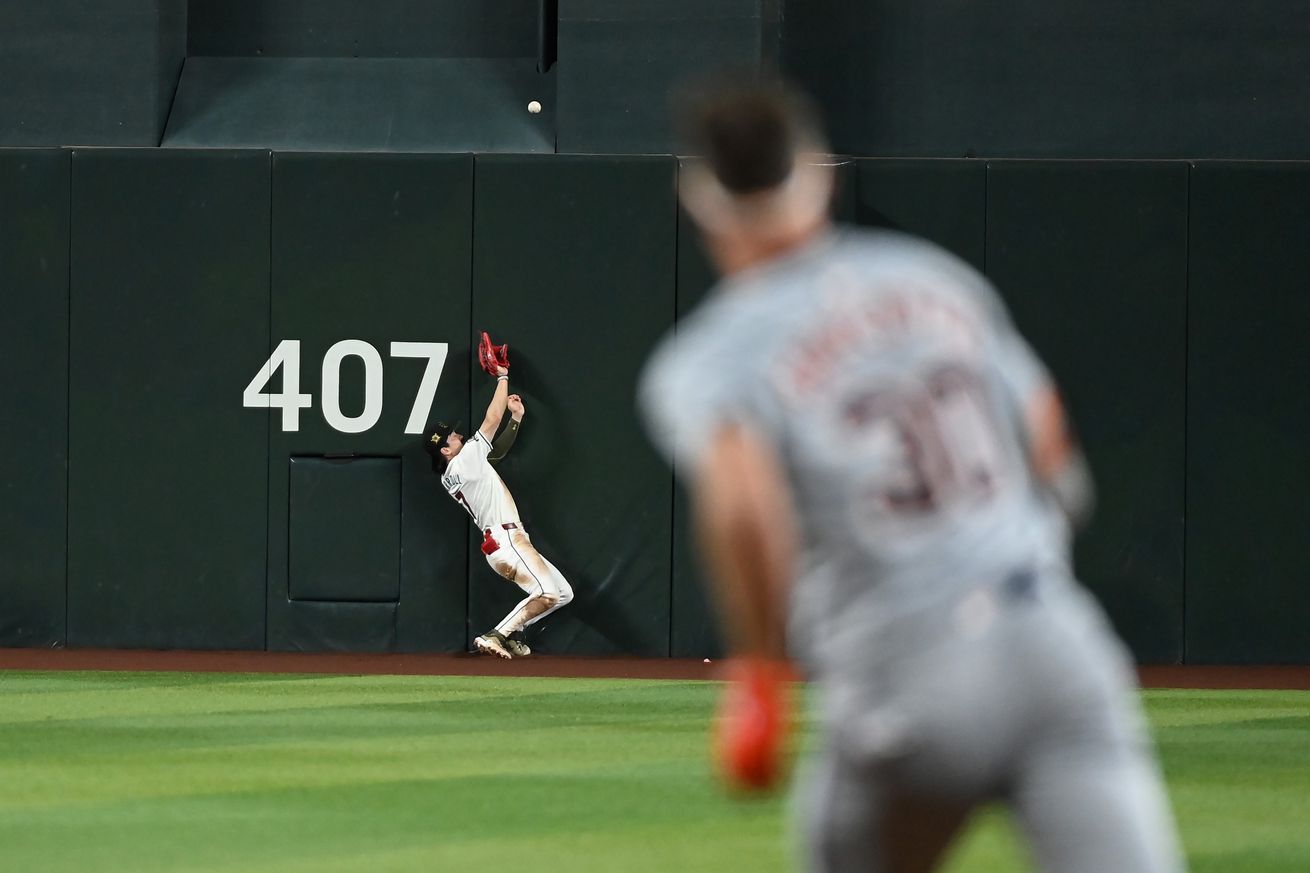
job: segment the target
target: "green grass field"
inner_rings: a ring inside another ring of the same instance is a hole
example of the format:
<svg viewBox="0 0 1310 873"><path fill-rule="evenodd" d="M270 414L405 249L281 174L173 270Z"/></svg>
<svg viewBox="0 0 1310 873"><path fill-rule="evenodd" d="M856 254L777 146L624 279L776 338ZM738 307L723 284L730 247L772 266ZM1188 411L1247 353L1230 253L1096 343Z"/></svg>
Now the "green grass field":
<svg viewBox="0 0 1310 873"><path fill-rule="evenodd" d="M786 806L782 798L743 803L724 797L707 776L705 725L717 690L711 683L596 680L0 672L0 870L38 873L65 871L465 871L519 869L533 873L642 873L646 871L780 871L790 869ZM1310 870L1310 692L1172 692L1146 695L1193 870L1236 872ZM947 868L952 871L1028 870L1004 816L987 812L968 833Z"/></svg>

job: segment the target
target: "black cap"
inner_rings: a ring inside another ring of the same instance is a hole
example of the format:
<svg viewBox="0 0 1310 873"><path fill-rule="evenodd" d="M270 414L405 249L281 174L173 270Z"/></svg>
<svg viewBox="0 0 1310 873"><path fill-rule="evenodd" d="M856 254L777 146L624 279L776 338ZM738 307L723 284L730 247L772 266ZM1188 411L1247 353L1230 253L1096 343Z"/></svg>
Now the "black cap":
<svg viewBox="0 0 1310 873"><path fill-rule="evenodd" d="M444 472L447 460L439 451L446 446L450 435L458 428L459 423L452 425L439 423L432 429L425 434L424 448L431 458L434 472L439 473Z"/></svg>

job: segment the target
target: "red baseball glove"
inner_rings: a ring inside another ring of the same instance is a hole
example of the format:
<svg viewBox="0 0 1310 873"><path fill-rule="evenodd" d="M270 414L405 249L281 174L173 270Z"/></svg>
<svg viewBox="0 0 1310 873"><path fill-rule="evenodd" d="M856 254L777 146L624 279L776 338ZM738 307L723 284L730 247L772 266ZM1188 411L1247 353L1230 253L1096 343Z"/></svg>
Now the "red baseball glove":
<svg viewBox="0 0 1310 873"><path fill-rule="evenodd" d="M482 331L478 351L479 363L486 372L494 377L499 375L498 370L499 366L509 370L508 349L508 344L497 346L493 345L487 331Z"/></svg>
<svg viewBox="0 0 1310 873"><path fill-rule="evenodd" d="M765 791L776 782L783 768L784 749L790 729L790 692L788 684L793 677L789 666L781 662L758 658L742 658L730 664L727 684L721 698L715 738L716 751L722 776L732 788L749 791Z"/></svg>

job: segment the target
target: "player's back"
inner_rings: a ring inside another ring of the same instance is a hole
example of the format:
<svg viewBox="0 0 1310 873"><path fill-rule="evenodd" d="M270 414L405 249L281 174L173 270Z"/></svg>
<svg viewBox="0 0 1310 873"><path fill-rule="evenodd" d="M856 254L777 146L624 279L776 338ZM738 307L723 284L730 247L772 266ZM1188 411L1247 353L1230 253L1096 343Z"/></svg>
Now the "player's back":
<svg viewBox="0 0 1310 873"><path fill-rule="evenodd" d="M932 245L897 233L842 230L770 265L736 276L694 315L679 325L677 339L656 359L646 386L647 405L677 404L655 420L677 420L670 441L682 460L692 457L717 421L739 420L762 431L779 452L791 485L801 526L803 553L793 612L794 634L837 651L868 644L870 634L921 637L946 609L955 609L975 585L1067 564L1068 532L1063 518L1034 482L1027 460L1021 409L1048 377L1014 330L993 291L976 271Z"/></svg>

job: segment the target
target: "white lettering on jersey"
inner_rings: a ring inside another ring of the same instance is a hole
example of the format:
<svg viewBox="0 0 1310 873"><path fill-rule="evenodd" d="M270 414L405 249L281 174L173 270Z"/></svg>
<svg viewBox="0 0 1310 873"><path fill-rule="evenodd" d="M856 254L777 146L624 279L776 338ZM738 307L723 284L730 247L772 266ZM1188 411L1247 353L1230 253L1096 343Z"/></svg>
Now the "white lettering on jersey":
<svg viewBox="0 0 1310 873"><path fill-rule="evenodd" d="M824 319L782 357L774 374L774 382L783 397L794 403L829 381L844 368L865 358L871 345L888 345L927 335L945 342L962 353L974 357L982 344L982 314L965 309L961 299L900 282L900 291L876 295L870 300L865 292L852 299L834 299L834 317Z"/></svg>

